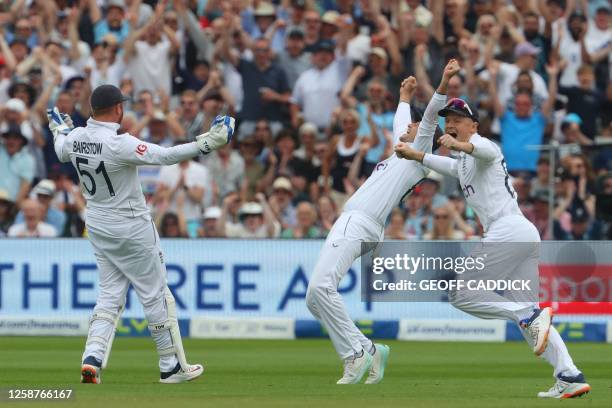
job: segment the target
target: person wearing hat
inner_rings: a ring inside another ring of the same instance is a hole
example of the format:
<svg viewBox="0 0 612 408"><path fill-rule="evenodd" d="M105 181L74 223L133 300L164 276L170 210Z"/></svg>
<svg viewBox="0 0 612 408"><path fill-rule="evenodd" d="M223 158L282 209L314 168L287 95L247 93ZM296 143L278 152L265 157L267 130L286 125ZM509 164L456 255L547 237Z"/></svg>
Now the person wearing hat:
<svg viewBox="0 0 612 408"><path fill-rule="evenodd" d="M282 52L284 46L284 42L288 17L283 10L279 10L279 18L277 18L277 11L275 7L271 2L265 1L258 1L255 10L247 9L243 15L243 24L247 33L254 39L264 37L269 40L271 49L276 53Z"/></svg>
<svg viewBox="0 0 612 408"><path fill-rule="evenodd" d="M281 225L283 229L295 226L297 221L296 214L296 208L292 201L294 194L294 190L290 180L286 177L281 176L275 179L272 185L272 193L270 199L270 204L274 211L277 218L281 221Z"/></svg>
<svg viewBox="0 0 612 408"><path fill-rule="evenodd" d="M321 237L321 230L316 225L318 217L317 212L313 204L306 201L301 201L296 208L296 225L290 228L284 229L281 235L281 238L303 239L312 239Z"/></svg>
<svg viewBox="0 0 612 408"><path fill-rule="evenodd" d="M563 138L561 141L566 146L560 145L559 156L562 158L575 153L581 153L581 146L589 146L594 142L586 136L581 130L581 126L583 122L581 117L575 113L568 113L562 120L560 128ZM581 145L576 147L575 144Z"/></svg>
<svg viewBox="0 0 612 408"><path fill-rule="evenodd" d="M279 236L281 231L281 227L274 215L263 193L257 193L255 197L256 201L248 202L244 203L239 209L238 216L240 223L236 224L228 222L229 207L232 206L233 196L229 196L224 199L221 216L218 219L218 230L221 236L228 238L248 238L252 239L259 238L275 238Z"/></svg>
<svg viewBox="0 0 612 408"><path fill-rule="evenodd" d="M277 56L280 66L285 73L288 83L290 89L293 89L297 80L302 73L311 67L311 52L305 52L305 36L304 32L301 28L295 27L288 32L285 42L285 47Z"/></svg>
<svg viewBox="0 0 612 408"><path fill-rule="evenodd" d="M65 213L55 208L52 204L56 191L56 184L51 180L47 179L43 179L33 188L29 198L39 201L42 213L42 220L53 227L56 232L56 236L63 236L67 218ZM24 220L24 215L22 210L17 215L15 221L17 223L22 223Z"/></svg>
<svg viewBox="0 0 612 408"><path fill-rule="evenodd" d="M179 383L198 378L203 373L203 366L187 364L178 327L174 298L167 286L166 271L157 231L148 209L138 176L138 167L145 165L172 165L197 157L200 153L207 154L229 143L234 131L234 117L217 117L208 132L196 137L196 141L166 148L140 140L129 134L117 134L124 114L123 104L127 98L114 85L102 85L93 90L90 100L92 115L86 126L72 129L69 117L59 112L57 107L48 111L49 128L53 134L55 152L61 162L72 162L79 175L83 194L87 202L86 223L89 238L97 258L101 291L98 296L90 326L81 367L81 382L99 384L103 364L108 357L109 343L130 283L134 286L143 306L159 355L160 383Z"/></svg>
<svg viewBox="0 0 612 408"><path fill-rule="evenodd" d="M222 212L221 208L215 206L206 208L203 217L201 226L198 230L198 238L222 238L223 236L220 232L218 228L218 220L221 216Z"/></svg>
<svg viewBox="0 0 612 408"><path fill-rule="evenodd" d="M357 384L367 375L366 384L375 384L382 381L389 354L389 347L382 344L375 344L358 329L350 318L337 288L355 260L362 256L362 242L380 242L384 236L384 225L391 212L416 186L427 175L423 167L411 161L404 160L397 155L392 155L377 165L371 175L346 202L342 213L331 229L320 253L307 289L306 298L307 307L327 331L338 356L344 361L344 372L337 384ZM458 63L452 59L445 69L445 74L427 108L421 122L413 123L410 103L417 89L417 80L413 77L405 78L400 89L400 102L397 108L393 129L393 144L413 143L416 149L430 152L433 144L433 135L437 126L437 113L445 104L448 80L460 70Z"/></svg>
<svg viewBox="0 0 612 408"><path fill-rule="evenodd" d="M514 109L506 109L498 97L496 84L498 72L498 65L494 64L489 67L490 79L488 88L490 100L492 101L496 117L500 119L502 148L506 162L507 170L511 172L525 171L535 173L537 162L540 155L540 151L527 149L527 145L538 145L542 143L546 125L553 109L557 93L557 82L558 66L554 64L547 65L546 69L549 76L548 98L541 107L541 111L533 108L533 99L531 93L524 91L518 92L514 98Z"/></svg>
<svg viewBox="0 0 612 408"><path fill-rule="evenodd" d="M496 144L478 134L479 119L477 111L463 100L456 98L450 100L437 114L446 118L445 133L439 140L440 145L456 152L458 159L418 151L406 145L396 147L396 152L408 160L414 160L439 173L457 178L469 206L474 210L483 226L485 234L482 247L471 253L471 257L485 256L489 252L494 255L495 264L484 263L488 274L498 270L506 279L531 277L537 280L540 236L535 226L525 218L518 205L516 193L511 186L504 156ZM564 395L578 396L588 392L590 388L583 375L575 365L560 335L552 325L552 309L548 307L540 309L538 305L537 290L532 293L510 294L503 296L494 292L478 293L458 289L448 295L452 306L479 318L510 320L517 324L536 355L541 356L554 367L554 372L557 382L548 392L540 392L539 397L560 397ZM477 271L471 278L481 278ZM522 245L514 245L510 243L525 243ZM500 243L504 250L500 251Z"/></svg>
<svg viewBox="0 0 612 408"><path fill-rule="evenodd" d="M320 40L314 48L312 61L313 67L305 71L299 76L292 93L290 109L292 125L298 129L301 113L305 121L314 123L320 130L328 127L332 118L332 113L340 103L339 94L350 72L352 61L345 56L345 43L338 44L339 53L336 59L336 44L330 40Z"/></svg>
<svg viewBox="0 0 612 408"><path fill-rule="evenodd" d="M119 43L124 43L128 36L130 31L130 27L126 17L126 8L124 0L108 0L104 16L96 0L88 0L89 16L93 25L94 35L94 43L98 43L102 41L103 37L109 33L111 33L115 35Z"/></svg>
<svg viewBox="0 0 612 408"><path fill-rule="evenodd" d="M2 143L0 143L0 189L6 191L10 200L18 206L26 198L35 174L36 166L33 158L26 148L28 141L21 131L20 127L15 125L10 125L2 134Z"/></svg>

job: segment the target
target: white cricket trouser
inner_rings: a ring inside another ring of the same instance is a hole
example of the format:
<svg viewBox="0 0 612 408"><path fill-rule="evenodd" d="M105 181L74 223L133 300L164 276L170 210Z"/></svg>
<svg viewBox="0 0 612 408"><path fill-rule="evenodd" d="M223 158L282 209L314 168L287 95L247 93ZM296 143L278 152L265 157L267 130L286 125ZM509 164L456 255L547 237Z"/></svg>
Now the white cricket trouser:
<svg viewBox="0 0 612 408"><path fill-rule="evenodd" d="M90 241L94 249L99 271L99 292L94 310L116 315L125 302L128 286L132 285L143 307L145 316L149 322L162 322L168 320L168 314L164 296L164 292L167 286L167 274L156 228L149 215L133 218L105 215L104 218L88 213L87 218L87 228ZM109 339L114 329L113 324L107 320L94 320L90 326L88 337L93 336L100 338ZM107 347L99 342L88 342L83 357L92 356L102 361ZM152 334L158 350L170 347L172 341L169 332ZM163 356L159 362L160 371L167 372L175 368L177 361L176 356Z"/></svg>
<svg viewBox="0 0 612 408"><path fill-rule="evenodd" d="M307 290L306 299L307 306L313 315L320 321L327 331L340 358L346 359L364 350L369 353L373 343L358 329L348 314L342 298L337 290L340 282L344 277L354 261L362 255L362 242L380 242L383 238L384 229L380 223L360 211L347 211L342 214L333 226L322 248Z"/></svg>
<svg viewBox="0 0 612 408"><path fill-rule="evenodd" d="M517 215L510 215L501 218L492 223L490 228L483 240L483 250L487 255L486 270L493 270L494 279L531 279L538 276L539 245L540 237L536 227L523 216ZM539 287L535 287L535 293L517 292L506 293L502 296L492 292L483 293L479 292L462 291L451 296L451 303L459 309L480 318L487 319L498 319L511 320L517 323L521 320L532 315L533 309L538 308L538 302L537 295ZM554 367L554 376L561 374L568 376L578 375L579 371L574 364L565 344L555 328L551 326L547 348L541 356ZM532 340L526 331L521 328L521 332L529 344L533 347ZM478 256L473 252L470 256Z"/></svg>

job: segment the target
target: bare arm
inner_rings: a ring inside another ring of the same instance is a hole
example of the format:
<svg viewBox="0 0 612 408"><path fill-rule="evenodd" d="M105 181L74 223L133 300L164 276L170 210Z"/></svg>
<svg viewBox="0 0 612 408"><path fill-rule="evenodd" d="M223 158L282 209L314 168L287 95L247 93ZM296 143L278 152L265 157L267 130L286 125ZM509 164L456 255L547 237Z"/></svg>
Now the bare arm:
<svg viewBox="0 0 612 408"><path fill-rule="evenodd" d="M100 8L99 8L96 0L88 0L89 16L91 21L94 25L99 21L101 20L102 16L102 14Z"/></svg>
<svg viewBox="0 0 612 408"><path fill-rule="evenodd" d="M433 94L434 90L424 66L423 60L427 52L427 46L423 44L420 44L414 48L414 62L415 76L417 80L418 85L422 90L429 99Z"/></svg>

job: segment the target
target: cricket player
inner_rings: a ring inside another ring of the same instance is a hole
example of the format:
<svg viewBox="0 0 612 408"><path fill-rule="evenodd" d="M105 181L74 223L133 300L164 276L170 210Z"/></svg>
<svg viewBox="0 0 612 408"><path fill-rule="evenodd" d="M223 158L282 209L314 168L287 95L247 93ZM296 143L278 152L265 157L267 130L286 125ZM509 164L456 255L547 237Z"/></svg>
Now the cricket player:
<svg viewBox="0 0 612 408"><path fill-rule="evenodd" d="M187 364L179 329L175 301L167 285L167 275L158 233L146 205L137 171L138 165L171 165L215 150L231 141L234 128L234 119L230 117L217 117L209 131L196 137L196 141L168 148L144 142L129 134L117 134L124 112L123 103L126 99L114 85L103 85L96 88L91 95L92 117L87 121L87 126L73 129L68 115L60 114L57 108L48 111L49 127L53 134L55 151L61 162L72 162L79 175L83 193L87 201L86 222L89 238L94 250L99 271L99 293L90 323L88 336L82 361L81 382L100 384L102 363L107 356L129 285L133 286L143 307L159 355L160 383L179 383L200 377L204 369L201 364Z"/></svg>
<svg viewBox="0 0 612 408"><path fill-rule="evenodd" d="M344 362L344 374L337 384L354 384L360 382L365 373L370 371L365 384L375 384L382 381L389 353L389 347L382 344L375 344L361 333L349 316L342 299L337 290L340 282L356 259L363 255L361 242L381 242L384 237L384 224L389 214L416 185L426 176L427 172L420 164L403 160L392 154L385 160L377 164L372 174L346 203L343 212L330 231L321 251L307 290L306 301L308 308L327 330L338 355ZM400 87L400 102L395 115L393 127L394 143L414 141L414 148L418 151L431 152L434 135L437 125L437 111L445 105L448 80L461 69L455 60L451 60L446 67L440 85L428 105L421 122L411 124L410 101L416 89L416 80L412 77L405 79Z"/></svg>
<svg viewBox="0 0 612 408"><path fill-rule="evenodd" d="M540 240L538 231L523 215L517 203L517 196L510 183L503 155L497 145L478 134L478 112L461 99L453 98L438 114L446 118L445 133L439 140L440 144L459 153L457 159L436 155L418 150L406 144L400 144L394 148L400 157L421 163L425 166L440 173L458 178L468 205L474 209L484 228L483 248L492 247L497 243L497 250L493 251L494 262L489 258L486 263L494 265L495 269L509 271L511 279L516 274L528 270L530 276L538 277L538 244ZM479 300L480 294L463 292L451 293L450 300L454 306L475 316L486 319L502 319L515 321L536 355L540 355L553 366L556 382L548 392L539 392L538 397L559 398L571 398L587 393L591 388L580 371L576 368L560 335L552 325L552 308L539 309L536 298L530 301L501 295L491 292L487 294L487 301Z"/></svg>

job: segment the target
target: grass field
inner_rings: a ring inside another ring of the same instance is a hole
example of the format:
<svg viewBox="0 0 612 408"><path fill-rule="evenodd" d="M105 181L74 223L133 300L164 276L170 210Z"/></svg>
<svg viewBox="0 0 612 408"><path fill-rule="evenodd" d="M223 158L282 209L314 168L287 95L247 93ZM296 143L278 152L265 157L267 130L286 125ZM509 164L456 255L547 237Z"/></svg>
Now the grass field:
<svg viewBox="0 0 612 408"><path fill-rule="evenodd" d="M101 386L79 384L79 364L84 338L38 338L0 337L0 387L6 397L6 387L31 388L73 388L75 397L73 401L28 403L0 401L2 407L48 406L101 407L107 408L208 407L410 407L559 407L612 407L612 346L603 344L570 344L570 349L579 367L583 369L594 390L585 397L572 400L540 400L535 397L538 391L548 389L553 383L549 366L532 355L524 343L434 343L389 341L391 354L384 382L377 385L337 386L335 382L341 374L341 365L328 340L273 341L185 340L189 361L205 363L207 369L201 378L191 383L176 385L162 385L158 383L157 360L152 341L146 338L117 338L108 368L104 373Z"/></svg>

